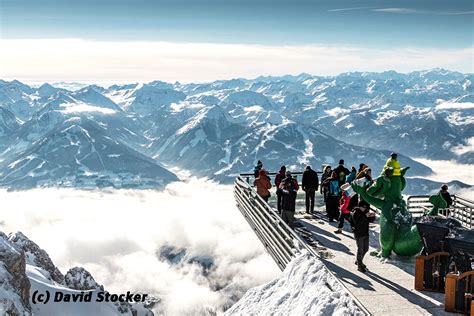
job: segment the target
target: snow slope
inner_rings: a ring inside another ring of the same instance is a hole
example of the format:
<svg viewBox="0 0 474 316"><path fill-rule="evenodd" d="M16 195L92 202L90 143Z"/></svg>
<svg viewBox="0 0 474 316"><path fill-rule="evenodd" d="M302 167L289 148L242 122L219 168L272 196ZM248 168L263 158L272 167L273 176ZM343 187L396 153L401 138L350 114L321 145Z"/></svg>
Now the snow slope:
<svg viewBox="0 0 474 316"><path fill-rule="evenodd" d="M306 252L291 261L284 271L281 277L268 283L251 289L235 304L224 314L226 315L329 315L364 315L361 311L355 304L352 299L345 291L332 275L326 270L322 262L316 259Z"/></svg>

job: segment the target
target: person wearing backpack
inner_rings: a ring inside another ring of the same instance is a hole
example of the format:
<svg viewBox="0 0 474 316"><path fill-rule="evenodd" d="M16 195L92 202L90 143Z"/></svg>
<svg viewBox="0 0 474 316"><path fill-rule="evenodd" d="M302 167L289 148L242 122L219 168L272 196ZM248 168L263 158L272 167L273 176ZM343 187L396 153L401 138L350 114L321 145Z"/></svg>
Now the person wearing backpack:
<svg viewBox="0 0 474 316"><path fill-rule="evenodd" d="M370 211L368 202L361 200L351 213L352 222L353 226L354 237L356 241L357 249L356 262L355 262L358 267L358 271L365 272L367 271L366 266L363 262L363 258L369 249L369 224L375 220L375 212Z"/></svg>
<svg viewBox="0 0 474 316"><path fill-rule="evenodd" d="M344 165L344 160L342 159L340 159L338 167L337 167L333 170L335 171L339 182L339 186L342 186L345 182L346 184L346 178L350 173L350 172Z"/></svg>
<svg viewBox="0 0 474 316"><path fill-rule="evenodd" d="M326 183L328 183L329 191L326 200L326 205L327 215L330 222L334 222L334 220L339 218L339 201L340 191L339 182L337 174L333 171L330 177L325 180Z"/></svg>

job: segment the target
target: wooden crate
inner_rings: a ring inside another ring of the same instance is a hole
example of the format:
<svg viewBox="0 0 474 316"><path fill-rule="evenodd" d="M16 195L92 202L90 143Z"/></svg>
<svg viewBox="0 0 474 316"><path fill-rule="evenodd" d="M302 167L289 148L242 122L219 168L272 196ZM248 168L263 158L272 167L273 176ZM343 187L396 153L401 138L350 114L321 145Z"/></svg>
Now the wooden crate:
<svg viewBox="0 0 474 316"><path fill-rule="evenodd" d="M469 271L459 275L454 273L450 273L446 276L445 297L445 310L448 312L452 312L463 313L467 314L470 309L470 315L474 316L474 305L473 301L474 295L474 271Z"/></svg>
<svg viewBox="0 0 474 316"><path fill-rule="evenodd" d="M415 289L420 291L424 291L445 292L445 278L446 269L449 257L449 252L437 252L426 256L421 255L416 257L415 268Z"/></svg>

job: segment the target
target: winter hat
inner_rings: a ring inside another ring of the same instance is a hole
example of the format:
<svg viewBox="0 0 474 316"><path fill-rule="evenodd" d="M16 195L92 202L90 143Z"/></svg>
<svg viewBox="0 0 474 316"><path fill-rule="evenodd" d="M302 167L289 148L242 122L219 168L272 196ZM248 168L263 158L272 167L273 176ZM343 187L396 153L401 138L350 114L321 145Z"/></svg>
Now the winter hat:
<svg viewBox="0 0 474 316"><path fill-rule="evenodd" d="M342 159L340 159L339 162L340 165L344 165L344 160Z"/></svg>
<svg viewBox="0 0 474 316"><path fill-rule="evenodd" d="M389 155L392 157L397 157L398 156L397 153L393 152Z"/></svg>

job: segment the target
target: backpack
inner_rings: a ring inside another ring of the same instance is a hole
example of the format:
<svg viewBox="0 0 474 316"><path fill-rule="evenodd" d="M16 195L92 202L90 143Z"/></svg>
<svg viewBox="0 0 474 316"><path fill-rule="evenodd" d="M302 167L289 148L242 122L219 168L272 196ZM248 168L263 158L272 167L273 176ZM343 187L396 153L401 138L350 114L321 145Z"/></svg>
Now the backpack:
<svg viewBox="0 0 474 316"><path fill-rule="evenodd" d="M331 195L335 196L339 196L340 194L340 189L339 184L337 180L332 180L334 181L330 181L329 187L329 191Z"/></svg>

